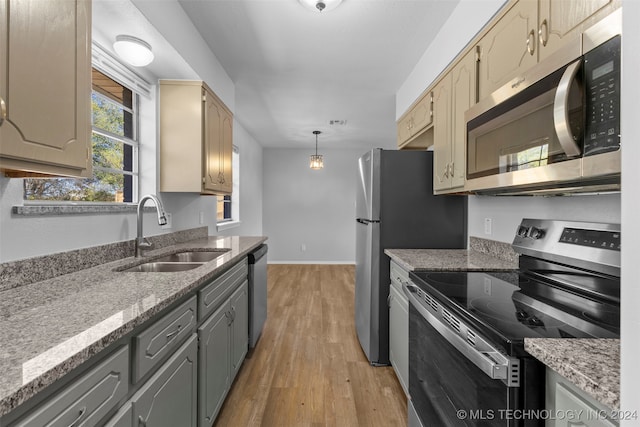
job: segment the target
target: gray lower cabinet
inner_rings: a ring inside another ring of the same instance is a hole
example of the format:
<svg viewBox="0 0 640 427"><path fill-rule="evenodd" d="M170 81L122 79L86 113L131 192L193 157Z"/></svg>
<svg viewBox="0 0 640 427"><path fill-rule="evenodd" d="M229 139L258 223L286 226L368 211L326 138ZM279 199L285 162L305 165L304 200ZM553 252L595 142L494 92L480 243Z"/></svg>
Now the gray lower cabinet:
<svg viewBox="0 0 640 427"><path fill-rule="evenodd" d="M198 374L197 365L198 343L197 337L194 333L180 348L145 384L131 399L133 420L133 427L197 427L196 409L197 405L197 388Z"/></svg>
<svg viewBox="0 0 640 427"><path fill-rule="evenodd" d="M405 393L408 397L409 353L409 305L407 297L403 294L402 284L408 281L408 272L392 261L391 260L390 271L391 281L389 299L389 354L390 362Z"/></svg>
<svg viewBox="0 0 640 427"><path fill-rule="evenodd" d="M129 384L129 346L124 346L95 367L70 384L52 398L37 407L24 418L11 426L14 427L39 426L56 427L87 427L95 425L127 395Z"/></svg>
<svg viewBox="0 0 640 427"><path fill-rule="evenodd" d="M180 343L193 332L197 323L197 298L194 296L158 320L142 332L134 336L132 341L134 349L133 378L134 383L140 380L145 374L149 372L177 348Z"/></svg>
<svg viewBox="0 0 640 427"><path fill-rule="evenodd" d="M214 422L232 383L246 355L248 348L248 283L246 280L198 329L199 345L199 413L200 427L211 426Z"/></svg>
<svg viewBox="0 0 640 427"><path fill-rule="evenodd" d="M244 360L248 350L249 329L248 316L248 283L246 280L234 293L230 298L230 302L233 319L231 326L232 331L231 334L231 382L235 378Z"/></svg>

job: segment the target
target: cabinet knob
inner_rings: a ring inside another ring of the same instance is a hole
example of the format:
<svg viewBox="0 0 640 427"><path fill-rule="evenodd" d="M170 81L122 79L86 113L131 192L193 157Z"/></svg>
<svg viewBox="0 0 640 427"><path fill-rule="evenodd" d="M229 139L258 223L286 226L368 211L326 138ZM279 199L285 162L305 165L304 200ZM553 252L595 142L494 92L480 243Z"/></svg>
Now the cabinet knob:
<svg viewBox="0 0 640 427"><path fill-rule="evenodd" d="M6 105L4 100L0 96L0 126L2 125L6 118Z"/></svg>
<svg viewBox="0 0 640 427"><path fill-rule="evenodd" d="M531 56L533 56L535 52L535 33L533 29L529 32L526 43L527 47L527 50Z"/></svg>

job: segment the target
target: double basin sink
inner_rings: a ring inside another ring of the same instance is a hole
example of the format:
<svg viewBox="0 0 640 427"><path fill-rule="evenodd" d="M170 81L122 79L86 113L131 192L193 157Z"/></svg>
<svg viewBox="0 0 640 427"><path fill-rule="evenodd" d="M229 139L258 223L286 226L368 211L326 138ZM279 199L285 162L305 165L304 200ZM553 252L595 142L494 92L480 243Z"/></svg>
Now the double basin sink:
<svg viewBox="0 0 640 427"><path fill-rule="evenodd" d="M122 272L179 272L194 269L206 263L224 255L230 249L217 249L212 251L185 251L172 254L153 259L145 263L131 267L118 270Z"/></svg>

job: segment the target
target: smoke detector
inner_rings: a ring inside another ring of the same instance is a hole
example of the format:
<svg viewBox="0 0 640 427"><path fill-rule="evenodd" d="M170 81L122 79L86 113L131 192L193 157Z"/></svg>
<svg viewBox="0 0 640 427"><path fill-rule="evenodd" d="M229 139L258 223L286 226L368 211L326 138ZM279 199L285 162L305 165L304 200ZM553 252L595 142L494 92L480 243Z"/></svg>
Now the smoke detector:
<svg viewBox="0 0 640 427"><path fill-rule="evenodd" d="M343 0L299 0L300 3L308 9L314 11L323 12L327 12L331 10L336 8Z"/></svg>
<svg viewBox="0 0 640 427"><path fill-rule="evenodd" d="M329 125L334 126L344 126L347 124L347 120L329 120Z"/></svg>

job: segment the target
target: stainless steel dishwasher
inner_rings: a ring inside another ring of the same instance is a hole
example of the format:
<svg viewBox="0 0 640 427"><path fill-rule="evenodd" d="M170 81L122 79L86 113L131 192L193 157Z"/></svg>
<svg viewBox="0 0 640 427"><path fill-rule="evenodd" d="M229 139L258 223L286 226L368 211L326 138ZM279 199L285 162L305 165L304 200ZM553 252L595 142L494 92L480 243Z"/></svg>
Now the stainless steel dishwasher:
<svg viewBox="0 0 640 427"><path fill-rule="evenodd" d="M266 244L263 244L248 255L249 273L249 349L254 348L260 336L267 317L267 256L268 248Z"/></svg>

